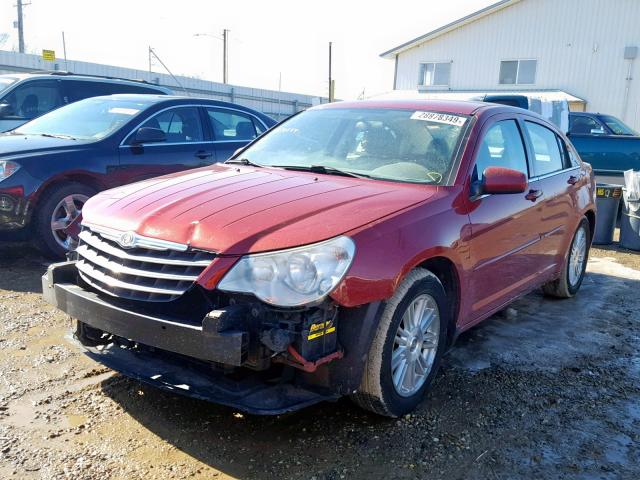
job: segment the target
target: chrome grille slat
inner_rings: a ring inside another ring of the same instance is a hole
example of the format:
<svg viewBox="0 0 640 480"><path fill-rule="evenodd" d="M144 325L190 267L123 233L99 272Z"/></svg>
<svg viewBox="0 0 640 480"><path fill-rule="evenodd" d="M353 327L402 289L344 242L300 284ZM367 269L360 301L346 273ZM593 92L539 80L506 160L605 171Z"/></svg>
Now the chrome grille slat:
<svg viewBox="0 0 640 480"><path fill-rule="evenodd" d="M196 275L182 275L170 274L127 267L110 260L105 257L101 256L94 251L90 250L86 245L81 245L76 250L79 255L89 262L116 273L146 277L180 281L194 281L199 277Z"/></svg>
<svg viewBox="0 0 640 480"><path fill-rule="evenodd" d="M155 293L169 295L182 295L187 289L165 289L150 287L143 287L111 277L93 267L89 264L81 260L76 264L79 271L85 275L95 279L108 286L116 288L120 288L138 291L144 291L150 293Z"/></svg>
<svg viewBox="0 0 640 480"><path fill-rule="evenodd" d="M98 291L120 298L153 302L160 302L173 300L184 294L193 284L204 270L215 258L215 253L191 250L178 243L175 248L156 249L156 244L162 241L137 236L140 246L125 250L114 239L119 238L110 231L103 233L84 226L79 236L80 240L77 250L78 257L77 266L80 276L85 282ZM171 247L173 242L164 242Z"/></svg>
<svg viewBox="0 0 640 480"><path fill-rule="evenodd" d="M156 257L148 255L132 255L121 249L117 248L102 240L96 235L87 230L83 230L79 235L80 240L96 249L118 257L122 259L136 261L184 266L198 266L207 267L211 262L211 260L192 261L184 260L165 259L161 257Z"/></svg>

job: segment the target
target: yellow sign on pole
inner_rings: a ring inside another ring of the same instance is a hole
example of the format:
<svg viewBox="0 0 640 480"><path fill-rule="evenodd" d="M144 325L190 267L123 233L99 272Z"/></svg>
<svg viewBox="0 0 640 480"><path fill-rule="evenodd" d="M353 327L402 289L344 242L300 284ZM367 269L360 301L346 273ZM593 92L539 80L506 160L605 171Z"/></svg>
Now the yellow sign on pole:
<svg viewBox="0 0 640 480"><path fill-rule="evenodd" d="M51 61L55 61L55 51L53 50L49 50L43 49L42 52L42 57L44 60Z"/></svg>

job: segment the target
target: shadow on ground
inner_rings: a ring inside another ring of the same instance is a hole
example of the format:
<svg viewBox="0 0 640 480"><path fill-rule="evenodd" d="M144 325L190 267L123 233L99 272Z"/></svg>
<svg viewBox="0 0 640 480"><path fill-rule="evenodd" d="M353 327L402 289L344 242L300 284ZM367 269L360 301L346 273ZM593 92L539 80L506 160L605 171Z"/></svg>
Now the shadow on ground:
<svg viewBox="0 0 640 480"><path fill-rule="evenodd" d="M637 354L640 343L640 273L612 262L595 260L578 297L566 301L550 300L535 292L515 302L507 313L498 314L460 337L424 402L414 414L401 419L384 419L356 408L348 399L317 405L287 416L259 417L241 414L232 409L159 391L118 375L103 382L102 391L121 405L136 421L175 447L211 467L237 478L307 478L328 479L351 478L638 478L640 457L640 409L636 408L640 390L640 363Z"/></svg>
<svg viewBox="0 0 640 480"><path fill-rule="evenodd" d="M41 278L51 260L45 258L33 247L29 243L19 242L0 242L0 290L19 292L41 293Z"/></svg>

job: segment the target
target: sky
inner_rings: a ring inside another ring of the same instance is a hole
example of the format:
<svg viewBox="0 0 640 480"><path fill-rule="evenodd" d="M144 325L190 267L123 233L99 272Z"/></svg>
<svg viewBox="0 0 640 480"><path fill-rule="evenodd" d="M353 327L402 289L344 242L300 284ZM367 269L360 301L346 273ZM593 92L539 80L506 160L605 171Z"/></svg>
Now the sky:
<svg viewBox="0 0 640 480"><path fill-rule="evenodd" d="M152 46L162 60L173 73L222 82L222 31L229 28L229 84L278 90L280 85L283 91L323 96L328 95L328 43L333 41L333 77L336 82L336 98L354 99L363 93L367 96L392 90L394 61L379 58L380 53L493 3L495 0L448 0L396 1L326 0L321 2L298 0L265 1L257 0L227 1L199 0L24 0L30 4L23 9L26 53L41 54L42 49L53 49L58 58L63 58L62 31L66 33L67 59L85 61L148 70L148 46ZM0 0L0 50L18 50L17 30L12 26L16 16L15 0ZM153 71L163 72L162 67L155 61Z"/></svg>

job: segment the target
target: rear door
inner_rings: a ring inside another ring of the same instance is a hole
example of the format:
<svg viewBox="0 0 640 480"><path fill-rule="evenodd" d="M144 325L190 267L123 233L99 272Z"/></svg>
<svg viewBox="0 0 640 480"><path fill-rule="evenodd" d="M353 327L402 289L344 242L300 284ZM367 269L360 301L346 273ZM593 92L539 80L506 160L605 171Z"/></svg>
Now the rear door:
<svg viewBox="0 0 640 480"><path fill-rule="evenodd" d="M542 194L538 202L541 209L540 224L541 241L539 248L546 269L552 269L561 265L579 218L577 196L578 189L588 180L581 176L579 165L571 159L563 139L551 129L534 119L526 119L523 123L530 154L532 173L536 187Z"/></svg>
<svg viewBox="0 0 640 480"><path fill-rule="evenodd" d="M265 126L255 117L243 111L219 107L206 107L205 109L209 127L213 138L215 142L215 157L217 162L223 162L229 158L239 148L244 146L266 130Z"/></svg>
<svg viewBox="0 0 640 480"><path fill-rule="evenodd" d="M207 138L202 123L199 106L178 106L165 109L155 114L131 132L120 147L120 166L121 172L130 182L192 168L210 165L213 161L213 147L211 141ZM139 145L133 141L136 131L143 127L158 128L165 132L167 138L165 142L152 143Z"/></svg>
<svg viewBox="0 0 640 480"><path fill-rule="evenodd" d="M537 200L532 200L528 191L523 193L483 195L471 199L470 217L471 229L470 251L472 268L472 284L470 293L472 300L472 313L468 319L472 322L493 312L519 292L525 290L536 278L543 266L539 254L539 221L541 213ZM475 154L475 165L471 173L471 183L481 182L486 168L491 166L511 168L530 176L527 156L521 124L514 117L501 115L491 118L483 128ZM528 187L534 191L538 188L534 180Z"/></svg>

